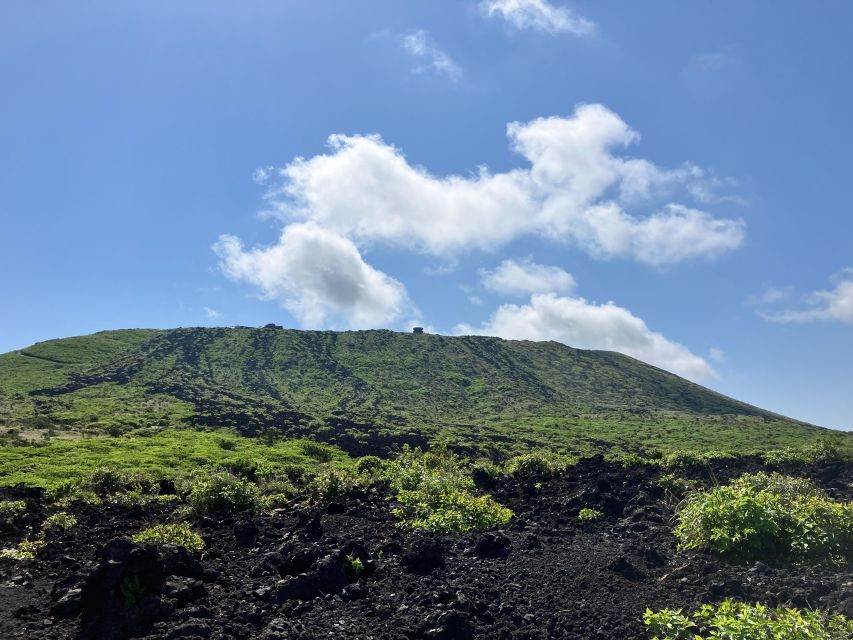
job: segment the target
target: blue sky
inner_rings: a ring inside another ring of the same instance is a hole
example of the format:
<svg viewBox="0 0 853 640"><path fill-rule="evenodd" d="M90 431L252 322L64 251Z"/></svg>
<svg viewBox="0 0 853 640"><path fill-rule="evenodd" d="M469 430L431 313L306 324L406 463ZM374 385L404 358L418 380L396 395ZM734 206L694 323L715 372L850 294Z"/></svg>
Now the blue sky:
<svg viewBox="0 0 853 640"><path fill-rule="evenodd" d="M45 339L113 328L277 324L309 328L426 327L441 333L486 333L621 350L749 402L827 427L853 428L853 226L848 193L852 46L847 31L853 15L850 2L617 3L546 0L310 2L5 2L0 9L0 289L0 352Z"/></svg>

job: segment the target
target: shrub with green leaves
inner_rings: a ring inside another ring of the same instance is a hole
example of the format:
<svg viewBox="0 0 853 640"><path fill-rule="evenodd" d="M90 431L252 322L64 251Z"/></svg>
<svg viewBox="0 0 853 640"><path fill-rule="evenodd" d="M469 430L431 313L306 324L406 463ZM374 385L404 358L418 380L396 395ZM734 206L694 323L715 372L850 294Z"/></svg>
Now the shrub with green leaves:
<svg viewBox="0 0 853 640"><path fill-rule="evenodd" d="M665 609L657 612L647 609L643 619L654 640L702 640L706 639L727 640L847 640L853 636L853 621L849 621L842 615L830 616L820 611L778 607L771 608L758 603L754 605L726 600L717 606L706 604L689 616L684 614L681 609L675 610Z"/></svg>
<svg viewBox="0 0 853 640"><path fill-rule="evenodd" d="M256 510L260 502L260 491L255 484L227 473L220 472L196 483L192 486L188 500L191 510L196 514L203 514L215 512L229 512L252 511Z"/></svg>
<svg viewBox="0 0 853 640"><path fill-rule="evenodd" d="M811 444L768 451L762 456L766 464L788 465L795 466L825 462L842 459L843 457L837 445L828 439L821 439Z"/></svg>
<svg viewBox="0 0 853 640"><path fill-rule="evenodd" d="M504 469L507 475L513 477L559 474L577 463L577 457L559 454L545 450L539 450L513 457L506 462Z"/></svg>
<svg viewBox="0 0 853 640"><path fill-rule="evenodd" d="M15 500L13 501L0 501L0 518L12 518L26 512L26 503L22 500Z"/></svg>
<svg viewBox="0 0 853 640"><path fill-rule="evenodd" d="M308 495L314 501L327 502L325 503L334 502L343 499L349 491L359 483L359 479L352 473L345 469L341 469L329 468L324 470L312 479L307 486Z"/></svg>
<svg viewBox="0 0 853 640"><path fill-rule="evenodd" d="M512 512L485 495L475 496L473 482L460 460L454 455L445 451L422 452L418 449L406 449L389 467L388 472L399 506L393 510L401 526L413 529L423 529L439 533L461 532L486 529L492 526L506 523L512 516Z"/></svg>
<svg viewBox="0 0 853 640"><path fill-rule="evenodd" d="M677 502L683 499L697 488L697 481L672 474L662 474L655 483L664 490L668 497Z"/></svg>
<svg viewBox="0 0 853 640"><path fill-rule="evenodd" d="M10 549L4 549L0 550L0 559L16 561L25 561L34 559L45 547L47 543L43 533L33 539L25 539L18 544L17 547Z"/></svg>
<svg viewBox="0 0 853 640"><path fill-rule="evenodd" d="M179 523L177 524L165 524L152 526L141 531L132 537L133 542L152 542L160 544L171 544L184 547L192 553L200 553L204 550L205 544L201 536L192 529L188 523Z"/></svg>
<svg viewBox="0 0 853 640"><path fill-rule="evenodd" d="M773 557L842 561L853 559L853 505L832 500L812 481L777 474L756 473L744 475L730 484L688 496L679 509L675 533L684 549L702 549L743 560Z"/></svg>
<svg viewBox="0 0 853 640"><path fill-rule="evenodd" d="M42 530L48 532L62 532L67 531L73 528L77 525L77 518L65 512L58 512L46 518L42 525Z"/></svg>
<svg viewBox="0 0 853 640"><path fill-rule="evenodd" d="M600 511L592 508L585 507L580 509L578 516L580 520L585 521L592 521L602 519L604 514Z"/></svg>

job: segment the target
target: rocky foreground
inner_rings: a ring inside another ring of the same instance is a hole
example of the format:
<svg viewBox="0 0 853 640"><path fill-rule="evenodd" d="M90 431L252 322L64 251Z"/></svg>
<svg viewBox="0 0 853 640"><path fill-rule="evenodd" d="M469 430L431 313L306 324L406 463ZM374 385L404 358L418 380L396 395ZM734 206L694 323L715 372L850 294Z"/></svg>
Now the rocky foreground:
<svg viewBox="0 0 853 640"><path fill-rule="evenodd" d="M78 519L78 526L53 538L36 561L0 564L0 639L253 638L264 640L339 638L368 639L618 639L648 638L641 619L646 608L691 608L726 597L823 609L853 617L853 577L845 566L738 564L697 553L678 551L671 531L673 508L655 481L660 472L653 468L623 469L598 457L585 460L558 477L505 480L491 486L486 476L477 481L516 514L503 531L437 536L402 531L395 525L388 496L379 489L352 492L346 501L313 509L296 506L266 514L207 517L192 521L207 543L205 553L195 557L180 547L131 543L129 536L154 523L171 521L174 508L164 505L132 508L78 504L68 510ZM797 471L817 480L836 499L851 500L853 465L830 463ZM684 472L709 485L757 468L755 460ZM40 492L13 487L0 491L7 498L24 498L34 524L46 513ZM581 507L594 507L605 513L601 521L583 522L576 516ZM1 530L0 543L9 547L21 539L21 531Z"/></svg>

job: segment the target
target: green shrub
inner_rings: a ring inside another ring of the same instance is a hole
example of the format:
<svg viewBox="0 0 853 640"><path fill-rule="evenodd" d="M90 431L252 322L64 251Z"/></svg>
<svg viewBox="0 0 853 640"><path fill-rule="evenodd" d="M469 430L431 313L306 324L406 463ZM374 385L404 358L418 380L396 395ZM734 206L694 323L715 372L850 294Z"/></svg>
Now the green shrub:
<svg viewBox="0 0 853 640"><path fill-rule="evenodd" d="M84 483L84 489L88 490L98 496L102 497L127 491L135 491L141 493L152 493L157 491L158 483L150 475L143 473L134 473L107 466L101 466L92 471Z"/></svg>
<svg viewBox="0 0 853 640"><path fill-rule="evenodd" d="M315 460L323 463L330 462L334 456L334 451L330 446L312 441L305 441L301 443L302 452Z"/></svg>
<svg viewBox="0 0 853 640"><path fill-rule="evenodd" d="M259 506L260 498L260 493L258 488L255 484L226 473L220 472L198 482L192 486L188 500L191 510L197 514L204 514L214 512L229 512L254 511Z"/></svg>
<svg viewBox="0 0 853 640"><path fill-rule="evenodd" d="M744 475L729 485L689 495L680 508L675 532L682 548L710 550L715 553L746 559L780 556L841 561L853 553L853 505L830 500L821 489L809 480L792 478L778 474L757 473Z"/></svg>
<svg viewBox="0 0 853 640"><path fill-rule="evenodd" d="M655 483L662 488L670 499L676 502L680 501L688 495L696 490L697 484L695 480L688 479L672 474L662 474Z"/></svg>
<svg viewBox="0 0 853 640"><path fill-rule="evenodd" d="M654 640L702 640L706 639L729 640L846 640L853 636L853 622L840 615L832 617L819 611L803 610L782 607L770 608L759 603L752 605L727 600L717 605L704 605L691 616L684 615L681 610L666 609L656 612L647 609L643 619Z"/></svg>
<svg viewBox="0 0 853 640"><path fill-rule="evenodd" d="M160 544L171 544L184 547L192 553L201 553L206 545L201 536L193 530L188 523L179 523L177 524L168 524L152 526L141 531L132 537L133 542L152 542Z"/></svg>
<svg viewBox="0 0 853 640"><path fill-rule="evenodd" d="M58 512L46 518L42 525L42 530L48 532L67 531L76 526L78 521L74 516L64 512Z"/></svg>
<svg viewBox="0 0 853 640"><path fill-rule="evenodd" d="M0 518L11 518L22 514L26 512L26 503L22 500L16 500L12 501L0 501Z"/></svg>
<svg viewBox="0 0 853 640"><path fill-rule="evenodd" d="M33 559L43 550L47 543L43 533L32 540L26 539L19 543L16 548L0 550L0 559L16 561L24 561Z"/></svg>
<svg viewBox="0 0 853 640"><path fill-rule="evenodd" d="M561 473L568 468L577 464L577 458L571 456L559 454L544 450L539 450L513 457L506 463L504 468L507 475L512 477L541 475Z"/></svg>
<svg viewBox="0 0 853 640"><path fill-rule="evenodd" d="M314 501L326 502L326 503L339 501L344 498L349 491L359 483L358 479L350 471L331 468L323 471L312 479L307 486L309 497Z"/></svg>
<svg viewBox="0 0 853 640"><path fill-rule="evenodd" d="M365 456L358 459L356 463L356 470L359 474L370 475L379 471L385 466L385 461L376 456Z"/></svg>
<svg viewBox="0 0 853 640"><path fill-rule="evenodd" d="M592 521L597 520L603 518L604 514L600 511L592 508L587 508L585 507L580 509L578 516L580 520L585 521Z"/></svg>
<svg viewBox="0 0 853 640"><path fill-rule="evenodd" d="M768 451L762 456L766 464L802 465L818 463L842 459L840 451L837 445L828 439L821 439L813 443L797 447L791 447Z"/></svg>
<svg viewBox="0 0 853 640"><path fill-rule="evenodd" d="M418 449L405 448L402 454L389 466L388 473L399 506L393 510L401 526L414 529L423 529L439 533L461 532L486 529L492 526L505 523L512 517L512 512L494 501L490 496L475 496L473 482L458 458L447 451L422 452Z"/></svg>

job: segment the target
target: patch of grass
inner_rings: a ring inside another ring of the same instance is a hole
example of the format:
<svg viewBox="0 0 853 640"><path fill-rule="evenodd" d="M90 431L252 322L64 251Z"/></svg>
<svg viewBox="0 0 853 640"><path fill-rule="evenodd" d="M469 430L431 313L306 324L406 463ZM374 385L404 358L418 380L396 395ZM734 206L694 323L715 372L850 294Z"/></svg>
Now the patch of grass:
<svg viewBox="0 0 853 640"><path fill-rule="evenodd" d="M558 474L563 472L568 468L577 464L577 458L544 450L538 450L516 456L508 460L503 468L507 475L513 477L523 477Z"/></svg>
<svg viewBox="0 0 853 640"><path fill-rule="evenodd" d="M846 561L853 553L853 505L832 500L812 481L777 474L756 473L744 475L730 484L688 496L679 509L675 532L682 548L707 550L739 559L786 557L821 560Z"/></svg>
<svg viewBox="0 0 853 640"><path fill-rule="evenodd" d="M604 514L600 511L596 509L584 507L580 509L578 516L580 520L585 521L593 521L597 520L602 519Z"/></svg>
<svg viewBox="0 0 853 640"><path fill-rule="evenodd" d="M15 500L13 501L0 501L0 518L12 518L26 512L26 503L22 500Z"/></svg>
<svg viewBox="0 0 853 640"><path fill-rule="evenodd" d="M771 608L758 603L753 605L727 600L717 605L706 604L689 616L678 610L665 609L657 612L647 609L643 620L655 640L702 640L706 639L729 640L847 640L853 636L853 622L841 615L831 616L820 611L781 607Z"/></svg>
<svg viewBox="0 0 853 640"><path fill-rule="evenodd" d="M698 484L695 480L689 479L669 473L660 476L656 482L664 491L670 502L679 502L691 493L697 489Z"/></svg>
<svg viewBox="0 0 853 640"><path fill-rule="evenodd" d="M198 482L192 486L188 500L191 510L197 515L218 512L230 512L253 511L260 506L260 492L256 484L223 472L220 472Z"/></svg>
<svg viewBox="0 0 853 640"><path fill-rule="evenodd" d="M190 429L165 428L113 438L96 437L73 440L54 440L49 443L5 444L0 447L0 487L21 484L46 488L54 499L68 498L80 489L93 489L106 495L110 492L128 490L150 478L189 479L212 470L233 467L249 460L266 475L287 474L299 475L317 466L316 460L305 454L301 440L278 440L270 445L256 438L238 436L227 430L201 431ZM349 464L349 458L339 449L326 446L333 456L331 464L340 465ZM219 444L224 438L235 444L223 449Z"/></svg>
<svg viewBox="0 0 853 640"><path fill-rule="evenodd" d="M459 459L445 450L422 452L418 449L406 448L390 467L389 475L399 506L393 510L400 525L412 529L423 529L439 533L465 532L475 530L483 530L495 525L504 524L512 517L512 512L486 495L475 495L473 482Z"/></svg>
<svg viewBox="0 0 853 640"><path fill-rule="evenodd" d="M156 525L145 529L134 535L131 539L135 542L152 542L162 544L171 544L181 546L185 548L192 553L198 554L202 552L205 547L204 541L200 535L192 529L188 523L179 523L175 524L166 524Z"/></svg>

